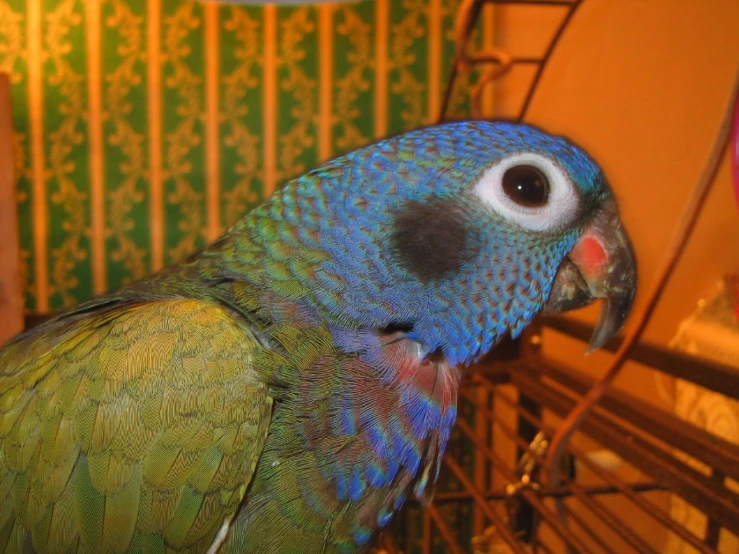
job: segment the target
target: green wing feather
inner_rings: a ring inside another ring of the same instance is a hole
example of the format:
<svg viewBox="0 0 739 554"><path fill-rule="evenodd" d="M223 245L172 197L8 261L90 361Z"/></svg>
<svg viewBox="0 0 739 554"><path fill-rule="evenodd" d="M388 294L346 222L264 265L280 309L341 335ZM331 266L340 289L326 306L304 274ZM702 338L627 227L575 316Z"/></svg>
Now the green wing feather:
<svg viewBox="0 0 739 554"><path fill-rule="evenodd" d="M206 301L176 298L110 307L81 317L61 318L42 333L32 333L0 350L0 552L38 551L43 552L205 552L221 526L235 513L251 479L269 427L272 402L267 386L258 378L253 362L264 350L249 327L225 307Z"/></svg>

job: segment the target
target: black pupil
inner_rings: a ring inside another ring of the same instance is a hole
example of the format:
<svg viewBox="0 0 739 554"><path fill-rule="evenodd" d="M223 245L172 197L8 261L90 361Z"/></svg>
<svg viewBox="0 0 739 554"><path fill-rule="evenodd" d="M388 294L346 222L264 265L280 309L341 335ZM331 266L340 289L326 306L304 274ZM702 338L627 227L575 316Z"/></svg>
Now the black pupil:
<svg viewBox="0 0 739 554"><path fill-rule="evenodd" d="M543 173L535 167L526 165L512 167L505 172L503 178L503 189L507 196L520 205L526 207L539 207L544 206L547 202L549 194L549 184Z"/></svg>

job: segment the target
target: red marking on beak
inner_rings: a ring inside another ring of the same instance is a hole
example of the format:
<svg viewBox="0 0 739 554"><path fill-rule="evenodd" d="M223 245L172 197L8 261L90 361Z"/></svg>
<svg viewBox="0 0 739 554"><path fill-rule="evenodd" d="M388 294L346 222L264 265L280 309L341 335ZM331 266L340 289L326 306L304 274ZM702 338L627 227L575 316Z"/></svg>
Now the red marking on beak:
<svg viewBox="0 0 739 554"><path fill-rule="evenodd" d="M598 237L592 234L587 234L578 242L571 252L570 259L576 264L583 275L590 279L596 279L602 277L608 265L608 256L604 247L601 241Z"/></svg>

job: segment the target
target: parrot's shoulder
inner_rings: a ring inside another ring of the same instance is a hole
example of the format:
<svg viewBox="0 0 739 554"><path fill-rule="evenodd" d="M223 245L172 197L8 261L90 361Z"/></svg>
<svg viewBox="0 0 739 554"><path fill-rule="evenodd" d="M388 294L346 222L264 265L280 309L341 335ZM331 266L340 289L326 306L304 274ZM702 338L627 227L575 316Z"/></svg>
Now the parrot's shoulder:
<svg viewBox="0 0 739 554"><path fill-rule="evenodd" d="M204 299L174 297L133 302L112 301L74 311L22 336L0 350L0 491L0 551L11 550L31 537L36 551L64 551L77 544L98 552L122 551L147 542L171 549L192 547L204 552L224 522L232 517L244 496L264 444L271 418L272 396L255 368L267 349L248 324L226 306Z"/></svg>
<svg viewBox="0 0 739 554"><path fill-rule="evenodd" d="M17 337L0 350L0 382L24 375L27 384L38 384L49 371L74 366L83 371L89 371L101 378L112 378L123 365L128 369L122 379L127 383L142 378L149 369L155 373L174 362L186 371L164 372L159 376L165 380L187 379L192 372L185 366L190 358L196 358L205 371L199 378L205 381L230 375L239 375L243 380L254 376L250 362L255 352L264 347L257 330L237 313L228 307L209 300L184 297L129 299L125 297L85 304ZM239 360L238 369L215 363L224 357ZM29 373L37 376L29 381Z"/></svg>

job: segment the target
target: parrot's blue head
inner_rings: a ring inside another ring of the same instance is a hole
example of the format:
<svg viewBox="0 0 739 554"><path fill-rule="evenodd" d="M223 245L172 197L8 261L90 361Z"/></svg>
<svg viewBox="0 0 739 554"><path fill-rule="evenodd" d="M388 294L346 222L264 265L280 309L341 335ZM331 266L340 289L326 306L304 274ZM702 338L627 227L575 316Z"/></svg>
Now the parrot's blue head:
<svg viewBox="0 0 739 554"><path fill-rule="evenodd" d="M556 312L580 306L600 297L607 303L591 344L597 347L618 331L631 307L635 283L633 255L603 173L583 151L567 141L523 125L477 121L446 124L397 136L335 159L285 185L192 262L197 271L195 281L245 316L260 343L271 345L252 366L277 392L274 418L254 489L289 496L274 514L303 528L315 517L337 518L339 528L351 530L346 552L359 551L400 507L411 490L421 499L436 480L455 417L459 372L452 366L469 364L487 352L508 332L515 337L541 311ZM294 474L280 485L284 470L317 463L326 486L311 474L297 487ZM302 519L299 501L312 509L311 519ZM311 457L290 458L305 447Z"/></svg>
<svg viewBox="0 0 739 554"><path fill-rule="evenodd" d="M289 183L261 208L253 224L278 263L266 274L287 294L303 297L334 325L355 328L400 330L420 344L424 353L439 353L452 363L468 364L488 351L506 332L516 337L540 311L556 312L584 305L598 297L606 298L607 307L590 346L598 347L619 330L631 306L635 283L633 256L606 179L594 161L579 147L529 126L510 123L477 121L449 123L393 137L336 159ZM269 226L269 238L259 227Z"/></svg>

